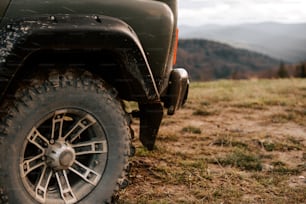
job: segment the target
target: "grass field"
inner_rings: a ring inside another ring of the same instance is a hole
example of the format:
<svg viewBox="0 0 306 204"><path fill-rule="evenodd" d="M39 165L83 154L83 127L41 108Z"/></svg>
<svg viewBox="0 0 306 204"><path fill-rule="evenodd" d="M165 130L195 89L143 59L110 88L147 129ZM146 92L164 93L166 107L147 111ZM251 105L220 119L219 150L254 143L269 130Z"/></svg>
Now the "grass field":
<svg viewBox="0 0 306 204"><path fill-rule="evenodd" d="M296 79L278 80L221 81L202 83L192 83L188 102L184 108L174 116L170 117L166 116L162 123L155 150L150 152L143 148L136 138L135 143L137 149L136 155L132 160L133 166L130 177L130 186L119 193L119 203L256 203L306 203L306 80ZM137 120L134 120L134 128L137 136Z"/></svg>

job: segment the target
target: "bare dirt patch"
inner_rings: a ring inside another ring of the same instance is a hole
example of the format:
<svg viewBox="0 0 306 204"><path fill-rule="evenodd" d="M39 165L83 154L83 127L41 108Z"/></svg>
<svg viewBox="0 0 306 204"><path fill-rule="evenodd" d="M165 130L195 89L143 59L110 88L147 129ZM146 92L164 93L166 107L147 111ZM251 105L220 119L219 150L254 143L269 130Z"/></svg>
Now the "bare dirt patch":
<svg viewBox="0 0 306 204"><path fill-rule="evenodd" d="M137 152L132 161L133 165L130 178L130 186L119 194L118 203L303 203L306 199L306 99L305 91L306 80L289 79L285 80L225 81L202 83L193 83L191 87L189 101L185 108L172 117L166 116L161 127L155 150L150 152L143 148L139 142L135 140ZM135 120L136 137L138 134L137 125L139 121Z"/></svg>

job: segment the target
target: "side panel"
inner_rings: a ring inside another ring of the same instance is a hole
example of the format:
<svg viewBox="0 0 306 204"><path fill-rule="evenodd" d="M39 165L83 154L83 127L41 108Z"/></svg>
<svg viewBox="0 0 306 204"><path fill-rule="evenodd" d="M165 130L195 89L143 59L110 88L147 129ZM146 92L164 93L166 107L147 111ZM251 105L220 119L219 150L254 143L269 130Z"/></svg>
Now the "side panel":
<svg viewBox="0 0 306 204"><path fill-rule="evenodd" d="M169 54L171 51L171 43L174 35L175 19L172 10L166 3L173 2L171 1L166 1L162 2L153 0L54 0L50 1L34 0L12 0L5 17L9 19L13 18L48 14L47 15L67 14L72 15L103 15L118 18L122 20L131 26L138 36L143 47L158 87L168 81L170 70L169 72L170 67L168 61L173 61L169 59Z"/></svg>

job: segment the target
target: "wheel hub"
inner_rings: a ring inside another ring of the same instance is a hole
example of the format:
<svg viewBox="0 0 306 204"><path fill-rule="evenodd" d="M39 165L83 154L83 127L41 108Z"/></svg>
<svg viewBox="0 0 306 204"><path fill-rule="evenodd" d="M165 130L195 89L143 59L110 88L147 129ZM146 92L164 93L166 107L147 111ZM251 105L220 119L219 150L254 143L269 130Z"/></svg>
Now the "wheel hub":
<svg viewBox="0 0 306 204"><path fill-rule="evenodd" d="M57 142L55 143L49 147L46 153L47 159L47 163L48 165L56 170L68 169L74 162L75 160L76 155L74 150L70 145L66 143Z"/></svg>

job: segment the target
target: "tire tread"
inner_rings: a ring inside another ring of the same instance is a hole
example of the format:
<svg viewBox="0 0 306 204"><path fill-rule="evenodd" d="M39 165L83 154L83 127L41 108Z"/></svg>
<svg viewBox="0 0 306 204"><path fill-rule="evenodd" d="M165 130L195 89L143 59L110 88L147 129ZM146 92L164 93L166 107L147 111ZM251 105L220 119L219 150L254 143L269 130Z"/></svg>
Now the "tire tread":
<svg viewBox="0 0 306 204"><path fill-rule="evenodd" d="M113 110L116 110L118 117L128 119L127 114L122 107L116 90L106 84L102 79L94 77L90 72L81 70L68 70L64 71L52 70L47 77L38 76L34 78L26 85L22 85L16 92L13 97L6 97L5 102L2 104L1 109L2 110L0 124L0 148L4 148L3 140L8 136L9 129L12 127L12 121L14 117L18 117L18 115L31 106L34 101L38 99L46 93L69 87L73 87L77 89L82 89L86 91L93 91L97 94L104 94L107 98L109 105L113 106ZM124 164L124 168L121 174L117 180L117 185L113 192L114 196L121 188L123 183L126 182L129 174L129 158L131 156L131 149L133 146L131 142L131 123L126 119L121 126L129 129L128 134L124 139ZM5 184L1 183L7 172L3 172L2 166L0 163L0 204L8 203L9 200L8 195L5 190ZM109 203L113 202L112 198L107 198L101 203ZM45 80L40 80L43 78L48 78Z"/></svg>

